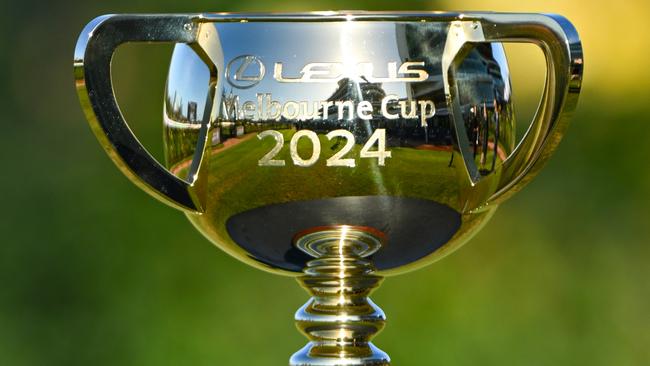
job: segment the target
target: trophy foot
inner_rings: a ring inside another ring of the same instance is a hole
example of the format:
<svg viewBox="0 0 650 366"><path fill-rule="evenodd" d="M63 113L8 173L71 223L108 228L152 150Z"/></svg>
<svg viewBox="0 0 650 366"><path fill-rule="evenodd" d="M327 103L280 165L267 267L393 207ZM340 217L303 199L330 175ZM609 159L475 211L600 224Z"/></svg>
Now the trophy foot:
<svg viewBox="0 0 650 366"><path fill-rule="evenodd" d="M373 345L370 341L385 325L385 313L367 297L380 284L383 278L374 274L375 268L371 261L365 258L379 250L384 240L384 234L373 228L341 225L342 226L317 227L297 234L294 238L294 246L315 258L307 263L304 274L297 280L313 297L295 313L296 327L311 340L305 347L293 355L290 360L290 366L354 366L359 365L386 366L390 364L390 359L387 354Z"/></svg>

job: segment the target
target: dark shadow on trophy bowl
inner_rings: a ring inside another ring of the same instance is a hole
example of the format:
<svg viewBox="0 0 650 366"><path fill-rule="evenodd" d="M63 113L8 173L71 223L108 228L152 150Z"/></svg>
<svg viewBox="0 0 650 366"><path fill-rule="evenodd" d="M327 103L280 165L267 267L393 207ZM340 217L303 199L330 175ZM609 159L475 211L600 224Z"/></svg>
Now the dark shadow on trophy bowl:
<svg viewBox="0 0 650 366"><path fill-rule="evenodd" d="M387 270L411 263L432 253L449 241L461 226L461 214L447 206L432 201L412 198L389 196L358 196L356 197L342 197L277 204L260 207L237 214L229 218L226 223L227 231L235 242L258 260L269 265L292 271L301 271L311 258L293 246L292 240L295 234L303 230L321 226L346 225L370 227L382 231L386 236L385 246L370 258L378 270Z"/></svg>

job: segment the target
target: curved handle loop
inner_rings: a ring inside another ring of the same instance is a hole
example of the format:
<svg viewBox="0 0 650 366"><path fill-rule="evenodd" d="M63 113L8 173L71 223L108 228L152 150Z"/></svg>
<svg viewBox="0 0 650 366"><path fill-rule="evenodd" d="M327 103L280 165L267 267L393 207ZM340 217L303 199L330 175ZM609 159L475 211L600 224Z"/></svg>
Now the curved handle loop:
<svg viewBox="0 0 650 366"><path fill-rule="evenodd" d="M489 13L475 16L471 14L452 25L458 28L453 42L448 40L443 58L443 75L446 79L445 86L447 95L454 110L453 115L461 116L457 98L452 98L453 93L457 95L457 85L448 82L450 66L468 44L482 42L521 42L537 44L542 50L546 59L547 70L545 88L536 114L524 137L509 157L504 161L496 191L488 200L487 204L499 204L526 185L539 171L557 147L568 125L570 117L576 106L581 86L583 69L583 58L582 47L576 30L567 19L559 15ZM471 178L476 184L479 179L474 163L463 156ZM459 133L460 144L465 136ZM454 121L458 128L460 121Z"/></svg>
<svg viewBox="0 0 650 366"><path fill-rule="evenodd" d="M216 82L216 69L214 57L210 57L199 42L199 34L207 36L197 21L198 16L186 15L105 15L97 18L89 23L82 32L76 45L74 62L75 82L82 107L92 129L103 147L118 167L131 181L156 198L173 207L194 213L201 213L204 206L204 196L199 188L201 177L199 171L207 142L210 118ZM128 126L116 102L111 79L111 61L114 53L118 46L128 42L168 42L185 43L191 46L211 69L211 80L197 148L191 166L187 181L175 176L153 158L141 144Z"/></svg>

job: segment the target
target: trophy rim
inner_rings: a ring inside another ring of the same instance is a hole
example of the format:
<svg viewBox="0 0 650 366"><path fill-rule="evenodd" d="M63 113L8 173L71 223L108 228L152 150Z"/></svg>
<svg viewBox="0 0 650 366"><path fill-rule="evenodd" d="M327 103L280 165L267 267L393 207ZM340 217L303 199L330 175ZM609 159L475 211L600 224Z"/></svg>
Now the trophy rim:
<svg viewBox="0 0 650 366"><path fill-rule="evenodd" d="M442 21L465 20L474 20L486 15L496 14L495 12L481 11L470 11L466 12L448 11L377 11L355 10L332 10L328 11L292 12L206 12L199 15L199 21L214 22L212 21L231 22L283 22L281 21L320 22L359 21Z"/></svg>

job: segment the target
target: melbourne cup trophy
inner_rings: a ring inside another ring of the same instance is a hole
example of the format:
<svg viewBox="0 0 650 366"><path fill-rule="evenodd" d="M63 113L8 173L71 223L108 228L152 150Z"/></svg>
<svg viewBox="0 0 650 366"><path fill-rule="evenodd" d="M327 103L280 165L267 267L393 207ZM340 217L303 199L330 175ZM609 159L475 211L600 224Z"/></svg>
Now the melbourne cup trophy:
<svg viewBox="0 0 650 366"><path fill-rule="evenodd" d="M581 86L583 61L580 39L572 24L562 16L542 14L407 12L352 12L283 14L216 13L155 15L106 15L91 21L82 32L75 49L74 68L76 86L83 110L96 137L119 169L134 183L159 200L184 212L192 224L218 248L255 268L296 278L312 297L295 314L296 326L310 341L290 358L289 365L390 365L390 357L370 341L385 326L385 313L367 297L387 277L429 265L460 247L487 222L499 204L518 191L538 173L559 144L576 104ZM176 44L169 65L162 117L165 162L158 162L145 150L129 127L116 102L111 79L111 59L117 47L128 42L168 42ZM516 140L512 90L504 46L505 42L524 42L538 45L546 56L546 81L539 108L521 141Z"/></svg>

